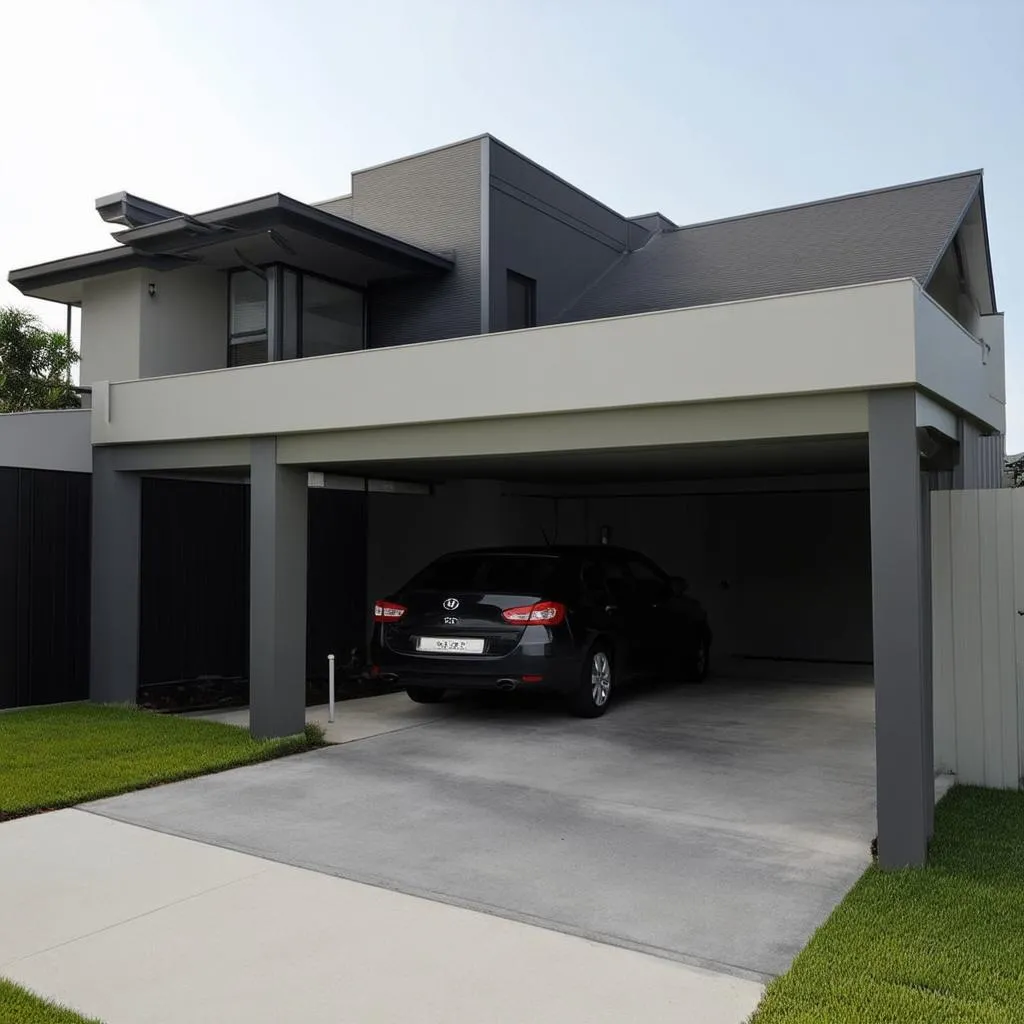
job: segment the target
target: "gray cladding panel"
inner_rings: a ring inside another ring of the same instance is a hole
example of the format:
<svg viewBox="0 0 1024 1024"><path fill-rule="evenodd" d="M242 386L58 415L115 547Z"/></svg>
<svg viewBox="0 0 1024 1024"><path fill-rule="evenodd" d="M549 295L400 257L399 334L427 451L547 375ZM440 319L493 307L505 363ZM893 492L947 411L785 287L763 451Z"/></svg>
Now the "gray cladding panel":
<svg viewBox="0 0 1024 1024"><path fill-rule="evenodd" d="M530 205L524 204L492 188L490 221L491 251L490 260L491 330L504 330L507 325L506 273L510 270L536 280L537 322L541 324L557 322L564 311L590 286L621 258L621 254Z"/></svg>
<svg viewBox="0 0 1024 1024"><path fill-rule="evenodd" d="M961 421L961 427L959 464L954 471L954 487L960 489L989 489L1004 487L1005 447L1005 434L982 435L976 426L968 421Z"/></svg>
<svg viewBox="0 0 1024 1024"><path fill-rule="evenodd" d="M506 284L508 270L536 279L537 320L540 324L557 322L568 307L619 260L628 243L628 222L492 139L491 146L490 239L490 266L491 330L499 331L506 328Z"/></svg>
<svg viewBox="0 0 1024 1024"><path fill-rule="evenodd" d="M909 277L925 282L980 184L980 175L970 174L664 232L639 251L630 254L562 317L565 322L708 304Z"/></svg>
<svg viewBox="0 0 1024 1024"><path fill-rule="evenodd" d="M352 218L360 223L437 252L454 255L455 269L444 276L375 287L369 295L370 346L377 347L475 334L480 332L481 256L481 140L477 139L353 174Z"/></svg>
<svg viewBox="0 0 1024 1024"><path fill-rule="evenodd" d="M349 195L314 204L317 208L333 215L346 219L353 219L353 197Z"/></svg>

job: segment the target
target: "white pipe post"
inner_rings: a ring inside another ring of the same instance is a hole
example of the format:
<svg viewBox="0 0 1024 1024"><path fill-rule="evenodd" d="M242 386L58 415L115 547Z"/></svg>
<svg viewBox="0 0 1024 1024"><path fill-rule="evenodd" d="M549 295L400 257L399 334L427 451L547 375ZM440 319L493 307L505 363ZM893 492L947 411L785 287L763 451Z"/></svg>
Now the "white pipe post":
<svg viewBox="0 0 1024 1024"><path fill-rule="evenodd" d="M334 723L335 707L335 657L333 653L328 655L329 696L329 723Z"/></svg>

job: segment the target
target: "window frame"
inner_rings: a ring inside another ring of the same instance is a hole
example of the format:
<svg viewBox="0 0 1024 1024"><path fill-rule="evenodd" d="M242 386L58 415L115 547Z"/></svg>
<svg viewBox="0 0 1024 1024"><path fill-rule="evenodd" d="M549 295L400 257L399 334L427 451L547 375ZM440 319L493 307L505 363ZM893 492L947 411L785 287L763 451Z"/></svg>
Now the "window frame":
<svg viewBox="0 0 1024 1024"><path fill-rule="evenodd" d="M227 274L226 303L226 333L227 337L226 356L226 368L237 368L232 361L232 349L243 344L249 344L262 338L265 342L267 350L267 362L271 361L270 340L270 283L265 267L242 267L229 270ZM262 330L245 332L233 333L232 329L233 307L233 295L232 284L235 277L241 274L254 274L261 276L267 289L266 304L266 325ZM262 365L260 364L240 364L244 365Z"/></svg>
<svg viewBox="0 0 1024 1024"><path fill-rule="evenodd" d="M278 261L267 264L233 268L227 271L226 305L227 309L226 332L227 336L226 363L227 368L236 368L231 359L232 348L266 337L267 362L306 358L303 353L303 301L304 279L309 277L359 293L362 299L361 346L356 351L367 350L369 343L369 288L323 274L304 270L292 264ZM233 334L231 329L232 317L232 280L235 275L244 273L262 275L267 287L267 325L265 330ZM283 320L286 276L289 272L295 275L296 283L295 353L275 350L285 348L288 329ZM275 317L280 321L275 332L271 330L271 321Z"/></svg>

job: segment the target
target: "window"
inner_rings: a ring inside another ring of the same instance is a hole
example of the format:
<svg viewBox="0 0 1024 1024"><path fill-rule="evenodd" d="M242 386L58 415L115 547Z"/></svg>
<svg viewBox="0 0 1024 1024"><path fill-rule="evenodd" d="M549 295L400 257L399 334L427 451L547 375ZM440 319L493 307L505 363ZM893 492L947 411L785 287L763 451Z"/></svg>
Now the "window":
<svg viewBox="0 0 1024 1024"><path fill-rule="evenodd" d="M659 601L666 599L671 593L671 584L669 578L665 575L652 564L643 559L632 557L628 558L628 569L636 585L637 592L644 600Z"/></svg>
<svg viewBox="0 0 1024 1024"><path fill-rule="evenodd" d="M267 311L267 280L252 271L236 271L229 276L229 341L228 362L229 366L240 366L266 362L268 358Z"/></svg>
<svg viewBox="0 0 1024 1024"><path fill-rule="evenodd" d="M279 359L324 355L362 349L364 345L364 296L362 292L282 265L269 265L264 276L254 271L244 270L231 272L229 280L229 340L228 366L241 366L266 362L268 358ZM269 330L268 317L275 319L276 332ZM272 339L275 352L269 353Z"/></svg>
<svg viewBox="0 0 1024 1024"><path fill-rule="evenodd" d="M604 560L603 567L607 591L613 603L622 606L629 606L632 602L636 582L630 577L624 563L617 558Z"/></svg>
<svg viewBox="0 0 1024 1024"><path fill-rule="evenodd" d="M310 275L302 275L301 290L301 356L307 357L358 350L364 348L364 334L363 293Z"/></svg>
<svg viewBox="0 0 1024 1024"><path fill-rule="evenodd" d="M409 589L495 592L539 596L544 596L555 576L559 564L557 558L541 555L502 554L457 555L444 558L427 567L410 582Z"/></svg>
<svg viewBox="0 0 1024 1024"><path fill-rule="evenodd" d="M584 604L593 607L604 607L610 602L610 591L604 565L596 561L587 560L582 563L580 572L581 594Z"/></svg>
<svg viewBox="0 0 1024 1024"><path fill-rule="evenodd" d="M536 326L536 281L512 271L508 271L506 292L507 304L506 329L511 330Z"/></svg>

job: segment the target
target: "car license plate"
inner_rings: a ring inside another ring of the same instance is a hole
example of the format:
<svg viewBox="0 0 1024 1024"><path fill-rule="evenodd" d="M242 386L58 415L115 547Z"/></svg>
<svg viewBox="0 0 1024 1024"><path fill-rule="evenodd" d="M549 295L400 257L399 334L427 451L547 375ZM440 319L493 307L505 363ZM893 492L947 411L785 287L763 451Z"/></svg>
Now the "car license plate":
<svg viewBox="0 0 1024 1024"><path fill-rule="evenodd" d="M450 638L418 637L417 642L417 650L423 652L463 654L483 654L485 641L481 638Z"/></svg>

